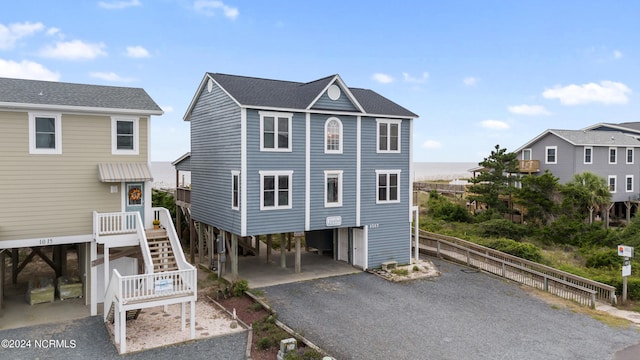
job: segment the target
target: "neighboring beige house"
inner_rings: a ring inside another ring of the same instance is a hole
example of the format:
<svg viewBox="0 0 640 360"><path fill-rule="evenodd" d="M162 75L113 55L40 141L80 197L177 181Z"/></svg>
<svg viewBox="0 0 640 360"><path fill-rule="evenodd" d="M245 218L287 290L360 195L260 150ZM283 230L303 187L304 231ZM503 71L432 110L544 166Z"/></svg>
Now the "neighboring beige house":
<svg viewBox="0 0 640 360"><path fill-rule="evenodd" d="M5 256L13 256L12 279L17 278L19 249L47 257L57 277L65 275L68 248L78 249L78 274L83 283L85 303L91 306L92 315L97 314L97 303L102 303L110 292L108 285L114 273L108 270L119 269L122 276L173 270L176 262L179 269L193 269L180 259L181 249L172 249L178 259L161 269L155 260L149 234L144 230L151 228L154 218L160 220L168 235L159 236L169 241L175 231L165 208L152 208L149 145L151 117L164 114L144 89L0 78L0 196L5 204L0 209L0 260L4 263ZM108 256L114 261L103 263L101 256ZM163 291L169 289L165 281Z"/></svg>

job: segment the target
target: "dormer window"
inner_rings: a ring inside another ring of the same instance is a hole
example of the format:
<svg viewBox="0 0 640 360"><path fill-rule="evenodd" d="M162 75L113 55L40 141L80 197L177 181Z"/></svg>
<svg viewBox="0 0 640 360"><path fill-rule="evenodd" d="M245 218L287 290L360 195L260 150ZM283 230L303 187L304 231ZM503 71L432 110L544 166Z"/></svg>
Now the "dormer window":
<svg viewBox="0 0 640 360"><path fill-rule="evenodd" d="M341 121L335 117L330 117L325 123L325 153L331 153L342 154L342 140L343 136L342 125Z"/></svg>

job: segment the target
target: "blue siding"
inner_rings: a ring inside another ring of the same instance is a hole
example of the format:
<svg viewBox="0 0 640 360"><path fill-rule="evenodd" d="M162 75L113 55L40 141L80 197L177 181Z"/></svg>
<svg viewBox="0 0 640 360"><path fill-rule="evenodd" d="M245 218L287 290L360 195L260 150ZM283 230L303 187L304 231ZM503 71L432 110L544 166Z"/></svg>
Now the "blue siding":
<svg viewBox="0 0 640 360"><path fill-rule="evenodd" d="M325 91L312 107L314 109L323 109L343 111L358 111L354 105L346 95L341 87L341 93L340 97L336 100L331 100L328 96L327 92Z"/></svg>
<svg viewBox="0 0 640 360"><path fill-rule="evenodd" d="M206 223L237 234L240 234L240 212L231 208L231 170L240 170L240 108L215 84L210 94L205 88L200 95L191 115L191 144L192 198L191 209L194 220Z"/></svg>
<svg viewBox="0 0 640 360"><path fill-rule="evenodd" d="M304 231L305 211L305 153L306 149L305 128L305 113L294 113L291 128L292 152L282 152L260 151L260 116L258 110L248 109L247 114L247 235ZM292 194L292 209L260 210L260 171L275 171L293 171L291 188Z"/></svg>
<svg viewBox="0 0 640 360"><path fill-rule="evenodd" d="M324 150L325 142L325 122L332 115L311 114L311 121L311 192L310 196L311 204L310 226L311 230L326 229L326 217L331 216L342 216L342 223L340 227L356 226L356 132L357 128L356 117L350 116L336 117L341 120L343 128L343 154L325 154ZM325 170L343 170L342 207L325 207L324 198L325 194Z"/></svg>
<svg viewBox="0 0 640 360"><path fill-rule="evenodd" d="M393 260L403 263L410 263L410 244L411 226L409 218L409 208L411 191L410 186L409 161L410 137L410 119L403 120L401 127L401 153L376 153L376 118L362 117L361 182L361 225L369 225L368 238L368 267L373 268L380 267L383 261ZM375 170L401 170L400 179L400 203L377 204L376 174Z"/></svg>

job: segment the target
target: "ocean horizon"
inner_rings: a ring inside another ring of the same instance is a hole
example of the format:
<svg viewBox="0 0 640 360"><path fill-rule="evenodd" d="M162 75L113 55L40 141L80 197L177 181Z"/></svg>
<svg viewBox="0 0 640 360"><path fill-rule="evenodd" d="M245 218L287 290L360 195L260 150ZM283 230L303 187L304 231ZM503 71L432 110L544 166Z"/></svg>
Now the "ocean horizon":
<svg viewBox="0 0 640 360"><path fill-rule="evenodd" d="M420 181L470 179L473 174L468 170L478 166L478 163L472 162L413 162L413 181ZM151 161L151 171L154 178L153 183L153 187L163 189L176 187L176 171L170 161ZM181 172L179 182L182 185L191 185L191 176L189 172Z"/></svg>

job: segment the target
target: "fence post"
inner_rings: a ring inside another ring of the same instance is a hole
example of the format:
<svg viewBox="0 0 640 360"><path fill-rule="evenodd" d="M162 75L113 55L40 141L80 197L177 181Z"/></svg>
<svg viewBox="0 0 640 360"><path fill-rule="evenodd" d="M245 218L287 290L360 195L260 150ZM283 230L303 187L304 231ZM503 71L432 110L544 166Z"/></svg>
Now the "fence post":
<svg viewBox="0 0 640 360"><path fill-rule="evenodd" d="M506 277L506 266L504 261L501 262L502 268L502 277Z"/></svg>
<svg viewBox="0 0 640 360"><path fill-rule="evenodd" d="M547 292L548 292L548 278L546 275L544 278L544 291Z"/></svg>
<svg viewBox="0 0 640 360"><path fill-rule="evenodd" d="M470 254L469 250L466 251L467 259L467 265L470 266Z"/></svg>
<svg viewBox="0 0 640 360"><path fill-rule="evenodd" d="M440 240L438 239L436 239L437 249L437 257L440 258L441 258L440 253L441 248L440 245Z"/></svg>

